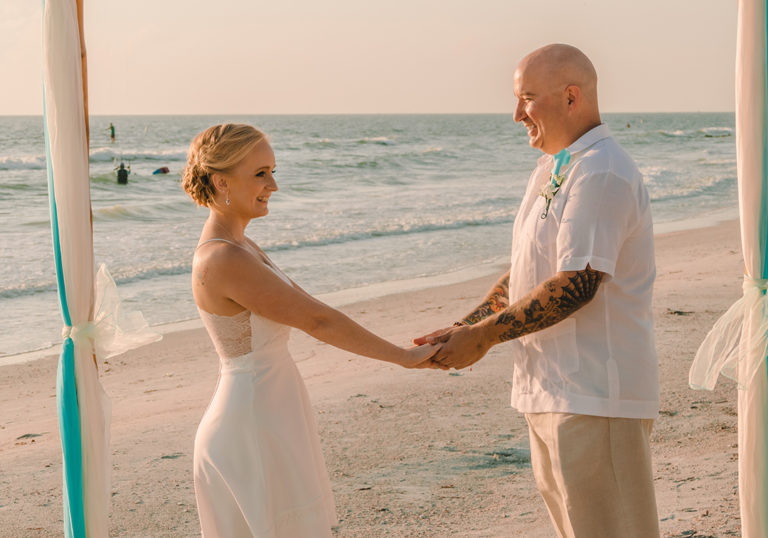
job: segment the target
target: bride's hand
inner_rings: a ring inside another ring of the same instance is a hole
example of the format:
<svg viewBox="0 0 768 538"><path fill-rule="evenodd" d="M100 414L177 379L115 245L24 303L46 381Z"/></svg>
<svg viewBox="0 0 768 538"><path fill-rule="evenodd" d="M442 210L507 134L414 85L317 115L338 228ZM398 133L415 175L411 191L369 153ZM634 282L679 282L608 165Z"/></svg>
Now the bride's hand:
<svg viewBox="0 0 768 538"><path fill-rule="evenodd" d="M403 357L399 364L406 368L433 368L448 369L430 359L442 346L442 344L433 345L429 344L417 346L404 350Z"/></svg>

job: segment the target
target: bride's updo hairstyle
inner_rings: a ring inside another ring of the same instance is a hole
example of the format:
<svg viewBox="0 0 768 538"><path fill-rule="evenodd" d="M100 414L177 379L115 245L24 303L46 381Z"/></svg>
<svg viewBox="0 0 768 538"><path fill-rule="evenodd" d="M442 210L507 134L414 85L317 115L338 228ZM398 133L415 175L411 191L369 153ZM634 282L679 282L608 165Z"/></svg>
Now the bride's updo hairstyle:
<svg viewBox="0 0 768 538"><path fill-rule="evenodd" d="M200 133L194 138L189 148L186 166L182 175L182 187L191 198L199 205L208 207L212 204L216 191L211 177L216 172L225 173L236 167L245 156L260 142L266 139L266 135L258 129L246 124L232 124L228 123L211 127Z"/></svg>

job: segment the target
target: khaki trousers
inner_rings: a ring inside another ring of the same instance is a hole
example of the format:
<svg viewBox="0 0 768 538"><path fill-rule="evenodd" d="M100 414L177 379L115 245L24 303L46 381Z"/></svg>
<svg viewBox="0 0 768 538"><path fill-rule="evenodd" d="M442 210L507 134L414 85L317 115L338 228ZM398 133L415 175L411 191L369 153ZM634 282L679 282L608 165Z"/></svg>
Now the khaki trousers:
<svg viewBox="0 0 768 538"><path fill-rule="evenodd" d="M659 525L654 490L649 439L653 423L651 419L612 418L560 413L525 414L529 427L532 466L536 483L560 538L651 538L659 536Z"/></svg>

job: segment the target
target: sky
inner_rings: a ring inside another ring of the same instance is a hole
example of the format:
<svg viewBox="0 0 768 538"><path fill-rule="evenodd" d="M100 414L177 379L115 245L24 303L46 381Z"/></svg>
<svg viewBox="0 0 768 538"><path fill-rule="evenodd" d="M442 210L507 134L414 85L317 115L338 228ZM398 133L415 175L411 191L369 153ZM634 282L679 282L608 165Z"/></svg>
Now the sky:
<svg viewBox="0 0 768 538"><path fill-rule="evenodd" d="M84 0L90 113L96 115L141 114L333 114L356 113L510 113L514 111L513 74L517 62L529 52L548 43L559 42L577 46L589 56L598 70L600 107L603 112L667 112L732 111L734 107L734 74L737 0L217 0L206 2L183 0ZM41 0L0 0L0 115L42 113L41 66Z"/></svg>

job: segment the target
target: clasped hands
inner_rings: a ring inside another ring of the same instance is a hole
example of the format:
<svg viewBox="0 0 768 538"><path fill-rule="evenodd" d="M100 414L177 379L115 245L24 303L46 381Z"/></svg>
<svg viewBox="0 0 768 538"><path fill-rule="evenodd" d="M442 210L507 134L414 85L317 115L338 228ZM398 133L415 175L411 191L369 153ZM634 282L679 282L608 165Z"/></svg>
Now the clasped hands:
<svg viewBox="0 0 768 538"><path fill-rule="evenodd" d="M457 370L470 366L481 359L491 347L486 341L480 327L467 325L461 325L437 330L431 333L414 339L413 343L417 345L431 344L437 348L434 354L418 366L418 367L448 369L453 368Z"/></svg>

